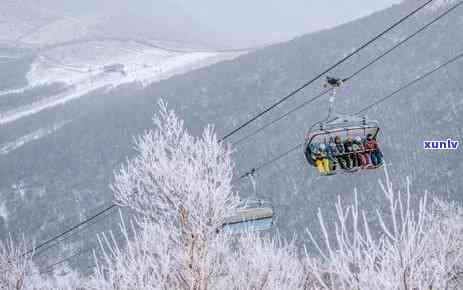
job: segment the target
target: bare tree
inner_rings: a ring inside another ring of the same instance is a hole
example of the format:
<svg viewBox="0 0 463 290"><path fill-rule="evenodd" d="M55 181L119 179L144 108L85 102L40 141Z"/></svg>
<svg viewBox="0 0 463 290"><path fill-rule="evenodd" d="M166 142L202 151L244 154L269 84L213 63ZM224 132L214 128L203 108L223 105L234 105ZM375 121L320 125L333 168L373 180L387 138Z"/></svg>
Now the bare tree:
<svg viewBox="0 0 463 290"><path fill-rule="evenodd" d="M235 251L229 253L227 257L228 269L226 285L217 289L227 289L227 285L233 285L230 289L279 289L283 290L304 289L305 277L302 262L299 258L297 248L293 242L287 243L279 239L274 239L265 237L261 237L252 233L248 233L240 237Z"/></svg>
<svg viewBox="0 0 463 290"><path fill-rule="evenodd" d="M147 132L136 140L137 156L129 161L116 174L113 189L117 202L132 209L141 214L141 221L136 224L142 229L124 252L117 247L106 236L102 236L102 244L110 245L111 253L105 252L105 267L101 264L96 275L101 278L109 275L112 284L117 284L118 289L208 289L222 274L222 260L228 246L227 234L217 231L222 224L224 217L235 211L239 203L238 195L233 192L231 184L233 166L230 156L230 151L219 142L211 127L206 128L200 138L193 137L186 132L180 119L161 102L159 114L153 118L156 130ZM123 232L127 235L128 230L124 227Z"/></svg>
<svg viewBox="0 0 463 290"><path fill-rule="evenodd" d="M384 214L377 212L377 216L381 227L381 236L376 240L371 233L370 224L365 213L360 211L356 193L354 205L344 208L339 200L336 206L338 220L335 226L335 232L329 233L320 210L318 214L325 242L324 249L317 243L314 237L310 234L312 240L318 249L320 259L307 258L310 270L317 277L321 289L399 289L407 290L418 289L461 289L462 285L459 281L463 255L463 217L461 208L436 200L432 206L428 206L428 199L426 194L420 199L418 211L412 211L410 187L408 183L404 202L400 191L394 191L386 170L386 181L380 185L389 203L389 214L387 220Z"/></svg>
<svg viewBox="0 0 463 290"><path fill-rule="evenodd" d="M26 284L25 289L30 290L86 290L81 286L85 284L85 279L75 270L71 269L68 265L65 265L59 269L54 270L52 273L46 274L40 272L39 269L34 269L32 266L32 271L27 276Z"/></svg>
<svg viewBox="0 0 463 290"><path fill-rule="evenodd" d="M10 236L7 240L3 241L0 240L0 289L11 290L18 290L25 289L25 284L26 274L28 270L29 266L29 256L24 255L26 248L24 243L15 243Z"/></svg>

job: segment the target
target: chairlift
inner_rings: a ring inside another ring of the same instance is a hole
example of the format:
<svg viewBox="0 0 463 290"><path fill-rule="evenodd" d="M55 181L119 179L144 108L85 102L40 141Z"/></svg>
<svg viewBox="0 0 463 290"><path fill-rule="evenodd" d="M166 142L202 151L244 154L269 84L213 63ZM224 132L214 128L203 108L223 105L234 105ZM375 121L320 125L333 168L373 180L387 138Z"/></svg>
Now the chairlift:
<svg viewBox="0 0 463 290"><path fill-rule="evenodd" d="M308 162L312 166L317 167L316 161L317 151L332 145L336 137L341 139L342 144L349 138L359 137L363 140L366 140L368 135L372 140L376 141L380 132L379 122L375 120L369 120L366 116L343 114L336 113L334 109L334 103L336 95L336 90L343 85L344 80L328 77L325 86L332 86L332 95L329 100L330 104L328 117L324 120L316 123L310 128L306 136L304 146L304 154ZM330 165L332 168L332 162L338 166L320 174L325 175L335 175L341 173L352 173L360 171L363 169L376 169L382 167L384 162L381 155L376 165L370 158L368 166L352 166L352 168L342 168L337 160L344 158L357 158L358 153L364 155L371 154L372 150L363 150L356 153L349 152L332 156L331 157ZM379 155L381 153L378 148Z"/></svg>
<svg viewBox="0 0 463 290"><path fill-rule="evenodd" d="M257 231L261 231L268 230L272 228L274 223L274 209L271 203L266 201L256 200L258 201L251 201L247 200L242 208L237 209L237 211L233 214L224 218L222 228L225 231L233 234Z"/></svg>

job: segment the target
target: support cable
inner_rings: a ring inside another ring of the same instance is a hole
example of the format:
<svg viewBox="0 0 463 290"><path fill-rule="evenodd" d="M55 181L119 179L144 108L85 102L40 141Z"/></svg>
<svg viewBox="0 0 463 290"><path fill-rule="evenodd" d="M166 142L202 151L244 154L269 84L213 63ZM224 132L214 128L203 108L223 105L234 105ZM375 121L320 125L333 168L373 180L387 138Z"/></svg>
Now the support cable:
<svg viewBox="0 0 463 290"><path fill-rule="evenodd" d="M345 82L350 80L377 62L381 59L386 56L399 47L416 36L447 15L451 12L463 5L463 1L460 1L432 20L407 37L396 44L384 52L379 55L375 58L343 80ZM256 135L265 129L285 118L294 112L298 111L322 97L331 92L333 88L329 88L331 89L323 91L321 93L285 113L279 117L265 124L249 134L243 137L232 143L232 145L238 145L248 139Z"/></svg>
<svg viewBox="0 0 463 290"><path fill-rule="evenodd" d="M307 87L308 86L329 72L349 59L393 29L409 18L428 5L435 0L428 0L417 8L410 12L406 15L391 25L386 29L371 39L367 41L358 48L332 65L316 76L274 103L253 117L243 123L220 139L224 141L230 137L253 122L272 110L276 107Z"/></svg>

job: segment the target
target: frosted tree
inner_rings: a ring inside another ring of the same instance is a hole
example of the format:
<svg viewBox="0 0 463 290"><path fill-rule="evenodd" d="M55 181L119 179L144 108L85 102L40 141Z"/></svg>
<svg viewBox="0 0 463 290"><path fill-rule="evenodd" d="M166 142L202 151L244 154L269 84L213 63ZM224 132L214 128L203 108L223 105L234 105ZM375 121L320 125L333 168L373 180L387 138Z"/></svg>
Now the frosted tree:
<svg viewBox="0 0 463 290"><path fill-rule="evenodd" d="M306 289L313 281L313 277L307 276L302 263L299 257L297 248L293 242L289 243L276 239L261 237L257 235L249 233L244 235L238 239L238 243L235 251L231 252L227 258L227 269L229 269L225 285L218 289L282 289L280 290ZM233 287L228 287L233 284Z"/></svg>
<svg viewBox="0 0 463 290"><path fill-rule="evenodd" d="M116 174L113 190L118 203L132 209L139 214L136 220L127 224L122 220L120 227L126 246L121 246L113 232L100 235L99 239L104 258L97 260L97 270L87 285L89 289L261 289L303 289L308 282L294 243L261 236L255 233L247 233L241 236L231 236L226 230L220 230L226 217L231 216L244 206L231 186L233 166L230 157L230 150L218 141L211 127L206 128L201 137L195 138L186 132L181 121L161 101L159 114L154 117L155 129L136 139L136 156L127 162Z"/></svg>
<svg viewBox="0 0 463 290"><path fill-rule="evenodd" d="M360 212L356 193L354 205L344 208L339 200L336 206L338 220L334 232L328 232L321 212L318 214L325 242L324 249L317 243L315 238L310 234L313 242L318 249L320 259L308 258L307 263L310 270L318 279L320 289L405 289L461 289L463 246L463 213L461 207L435 200L432 206L428 206L428 200L426 195L419 201L419 208L416 212L411 209L411 198L410 187L408 182L404 202L400 191L395 192L386 171L386 182L380 184L389 204L389 217L378 212L377 216L381 227L381 236L377 239L373 236L370 229L370 224L364 212Z"/></svg>
<svg viewBox="0 0 463 290"><path fill-rule="evenodd" d="M33 263L32 259L33 253L24 254L29 250L24 241L20 242L16 242L11 237L4 241L0 241L0 289L5 290L74 290L79 288L84 282L83 278L75 271L68 269L67 275L60 275L56 272L51 275L42 275L39 268Z"/></svg>
<svg viewBox="0 0 463 290"><path fill-rule="evenodd" d="M183 230L194 232L194 226L199 229L207 228L214 231L219 226L224 215L232 213L238 205L239 200L237 194L233 193L231 185L233 166L230 156L231 152L219 142L212 127L207 127L200 138L194 137L187 133L181 120L172 111L168 111L164 103L160 102L160 112L153 119L156 130L147 132L135 140L137 156L131 160L116 173L113 189L117 202L122 206L127 206L147 217L165 218L167 222L172 222L183 226Z"/></svg>
<svg viewBox="0 0 463 290"><path fill-rule="evenodd" d="M85 278L83 277L75 270L66 265L59 270L52 271L53 273L46 275L37 268L32 267L25 284L25 289L30 290L85 290L82 286L85 282Z"/></svg>
<svg viewBox="0 0 463 290"><path fill-rule="evenodd" d="M26 275L29 269L30 265L30 256L23 254L27 251L24 243L16 243L11 237L2 242L0 239L0 289L11 290L18 290L25 289Z"/></svg>
<svg viewBox="0 0 463 290"><path fill-rule="evenodd" d="M115 181L112 187L118 204L130 208L139 214L139 219L129 231L124 225L123 232L128 239L128 232L134 232L135 236L125 250L121 250L110 236L101 236L101 244L106 247L104 263L100 263L96 274L98 278L108 277L109 284L100 284L99 288L114 289L207 289L223 276L223 258L228 246L229 239L226 233L218 231L222 224L224 217L233 213L239 205L239 198L232 190L231 184L233 167L230 156L230 151L219 142L211 126L207 127L201 137L194 137L187 133L181 120L171 111L167 110L166 105L160 101L160 111L153 119L155 130L146 132L135 140L137 155L115 174Z"/></svg>

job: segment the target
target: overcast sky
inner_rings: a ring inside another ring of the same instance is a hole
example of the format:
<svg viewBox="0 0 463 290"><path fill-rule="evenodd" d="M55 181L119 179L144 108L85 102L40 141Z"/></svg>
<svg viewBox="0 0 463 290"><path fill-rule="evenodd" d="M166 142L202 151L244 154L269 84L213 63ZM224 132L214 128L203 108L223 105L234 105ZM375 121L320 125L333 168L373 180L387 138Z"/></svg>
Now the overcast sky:
<svg viewBox="0 0 463 290"><path fill-rule="evenodd" d="M113 13L130 13L150 15L154 18L159 18L162 23L170 16L172 20L179 17L189 18L200 24L206 30L213 32L235 46L240 46L270 43L289 39L302 34L334 26L358 18L400 2L400 0L227 0L90 0L24 0L33 2L37 5L67 12L83 14L95 12L101 15L107 15ZM198 27L191 27L192 30Z"/></svg>
<svg viewBox="0 0 463 290"><path fill-rule="evenodd" d="M200 20L206 25L227 34L238 43L262 43L283 40L312 31L334 26L388 7L402 1L398 0L279 0L234 0L230 1L210 0L175 0L182 5L184 10L195 18Z"/></svg>

